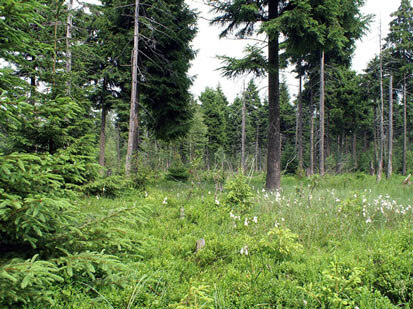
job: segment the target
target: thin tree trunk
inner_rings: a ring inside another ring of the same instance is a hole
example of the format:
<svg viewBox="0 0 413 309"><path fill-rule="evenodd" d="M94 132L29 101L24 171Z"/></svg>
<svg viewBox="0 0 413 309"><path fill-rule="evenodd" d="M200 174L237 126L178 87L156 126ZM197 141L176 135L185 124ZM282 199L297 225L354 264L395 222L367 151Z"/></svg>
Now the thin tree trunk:
<svg viewBox="0 0 413 309"><path fill-rule="evenodd" d="M325 57L324 50L321 51L320 64L320 112L319 110L320 116L320 128L319 159L319 171L321 176L323 176L325 171L324 170L324 164L325 166L324 157L324 65Z"/></svg>
<svg viewBox="0 0 413 309"><path fill-rule="evenodd" d="M357 169L358 165L357 154L357 133L355 129L353 133L352 150L353 160L354 164L354 168Z"/></svg>
<svg viewBox="0 0 413 309"><path fill-rule="evenodd" d="M299 85L298 106L298 153L299 169L300 173L302 172L303 168L303 127L302 106L302 77L300 73L299 81Z"/></svg>
<svg viewBox="0 0 413 309"><path fill-rule="evenodd" d="M373 129L374 147L374 164L375 170L377 170L378 160L378 135L377 116L377 108L375 104L373 107L373 112L374 116L373 123L374 131Z"/></svg>
<svg viewBox="0 0 413 309"><path fill-rule="evenodd" d="M387 176L388 180L391 177L392 173L392 165L393 145L393 77L391 74L389 84L389 117L388 138L388 159Z"/></svg>
<svg viewBox="0 0 413 309"><path fill-rule="evenodd" d="M244 171L245 167L245 152L246 132L246 100L245 85L244 87L243 101L242 108L242 125L241 144L241 170Z"/></svg>
<svg viewBox="0 0 413 309"><path fill-rule="evenodd" d="M309 173L311 177L314 173L314 113L313 94L313 90L311 86L310 95L310 173Z"/></svg>
<svg viewBox="0 0 413 309"><path fill-rule="evenodd" d="M271 67L268 76L268 90L269 112L268 141L267 171L266 182L266 188L270 190L279 189L281 185L281 150L280 127L280 112L279 89L279 35L277 34L274 36L270 36L268 40L268 55L269 63ZM270 20L278 17L278 1L268 1L269 18Z"/></svg>
<svg viewBox="0 0 413 309"><path fill-rule="evenodd" d="M99 165L103 167L105 166L105 132L106 124L107 108L105 102L105 93L106 83L104 80L103 85L103 92L101 98L102 109L101 116L101 121L100 142L100 146L99 161Z"/></svg>
<svg viewBox="0 0 413 309"><path fill-rule="evenodd" d="M138 46L139 38L139 0L135 0L134 27L134 44L132 62L132 81L131 100L130 109L129 128L127 150L125 169L125 173L128 177L132 169L132 161L133 155L134 141L136 141L136 137L138 126L138 115L136 112L138 104L137 88L138 84L137 76L138 70L138 56L139 44Z"/></svg>
<svg viewBox="0 0 413 309"><path fill-rule="evenodd" d="M406 81L406 74L404 75L403 86L403 161L402 172L405 177L407 173L407 91L406 86L407 88Z"/></svg>
<svg viewBox="0 0 413 309"><path fill-rule="evenodd" d="M59 4L57 0L56 3L56 11L54 27L54 47L53 52L54 50L53 57L52 71L53 75L53 85L55 85L56 81L56 72L57 54L57 32L58 20L59 8Z"/></svg>
<svg viewBox="0 0 413 309"><path fill-rule="evenodd" d="M255 152L255 170L258 171L259 169L259 123L257 123L256 135Z"/></svg>
<svg viewBox="0 0 413 309"><path fill-rule="evenodd" d="M326 157L329 157L331 152L330 145L331 144L330 137L330 112L328 108L327 109L327 115L326 130L327 128L326 136L326 140L325 138L326 144L326 149L325 154L326 152Z"/></svg>
<svg viewBox="0 0 413 309"><path fill-rule="evenodd" d="M71 46L72 32L71 32L73 24L72 23L72 14L73 0L69 0L68 3L67 27L66 30L66 71L68 80L67 81L67 93L69 97L71 94L71 79L72 59Z"/></svg>
<svg viewBox="0 0 413 309"><path fill-rule="evenodd" d="M379 152L379 156L377 172L377 181L380 182L382 177L383 166L384 148L385 139L384 132L384 108L383 87L383 65L382 56L381 35L381 23L380 25L380 39L379 37L380 45L380 52L379 56L380 60L380 74L379 78L380 86L380 111L379 109L380 115L380 135Z"/></svg>
<svg viewBox="0 0 413 309"><path fill-rule="evenodd" d="M116 130L116 144L117 162L117 172L120 173L121 169L121 161L120 144L120 132L119 123L117 123Z"/></svg>

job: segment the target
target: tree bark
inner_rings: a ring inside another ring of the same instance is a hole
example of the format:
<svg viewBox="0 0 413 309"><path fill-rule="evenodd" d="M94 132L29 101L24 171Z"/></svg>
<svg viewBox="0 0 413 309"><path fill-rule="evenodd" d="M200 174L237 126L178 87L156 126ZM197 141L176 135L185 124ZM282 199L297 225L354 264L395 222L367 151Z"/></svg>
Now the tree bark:
<svg viewBox="0 0 413 309"><path fill-rule="evenodd" d="M327 107L327 113L326 130L325 142L326 146L325 153L326 157L329 157L331 153L331 147L330 130L330 111Z"/></svg>
<svg viewBox="0 0 413 309"><path fill-rule="evenodd" d="M387 176L388 180L391 177L392 173L392 165L393 145L393 77L391 74L389 84L389 115L388 136L388 157Z"/></svg>
<svg viewBox="0 0 413 309"><path fill-rule="evenodd" d="M119 123L117 123L116 130L116 144L117 162L117 172L120 173L121 169L121 161L120 144L120 132Z"/></svg>
<svg viewBox="0 0 413 309"><path fill-rule="evenodd" d="M266 188L269 190L279 189L281 185L281 151L280 128L280 115L279 92L279 35L277 34L274 36L270 36L268 40L268 56L270 67L268 78L268 90L269 112L268 143L267 169L266 184ZM269 19L277 18L278 14L278 1L268 1Z"/></svg>
<svg viewBox="0 0 413 309"><path fill-rule="evenodd" d="M299 85L298 106L298 155L299 167L300 173L303 169L303 127L302 106L302 77L300 73L299 81Z"/></svg>
<svg viewBox="0 0 413 309"><path fill-rule="evenodd" d="M320 116L320 139L319 148L320 146L319 155L319 171L321 176L323 176L325 172L324 169L325 164L324 159L324 105L324 65L325 57L324 50L321 51L320 64L320 112L319 110Z"/></svg>
<svg viewBox="0 0 413 309"><path fill-rule="evenodd" d="M244 88L243 100L242 109L242 125L241 144L241 170L244 171L245 167L245 152L246 132L246 99L245 86Z"/></svg>
<svg viewBox="0 0 413 309"><path fill-rule="evenodd" d="M374 117L373 122L374 131L373 129L374 147L374 166L375 170L377 170L378 162L378 135L377 116L377 108L374 104L373 109L373 113Z"/></svg>
<svg viewBox="0 0 413 309"><path fill-rule="evenodd" d="M132 169L132 164L134 145L134 141L136 141L136 138L138 126L138 115L136 111L138 107L137 85L138 85L137 75L138 71L138 61L139 39L139 0L135 0L134 27L134 44L132 60L132 81L131 100L130 109L129 128L127 150L125 169L125 173L128 177Z"/></svg>
<svg viewBox="0 0 413 309"><path fill-rule="evenodd" d="M404 75L403 86L403 159L402 172L405 177L407 173L407 91L406 86L407 88L406 81L406 74Z"/></svg>
<svg viewBox="0 0 413 309"><path fill-rule="evenodd" d="M104 82L102 98L101 99L102 108L101 115L101 121L100 140L100 146L99 161L99 165L103 167L105 166L105 134L106 122L107 110L104 97L105 91L105 82Z"/></svg>
<svg viewBox="0 0 413 309"><path fill-rule="evenodd" d="M257 123L256 135L255 152L255 170L258 171L259 169L259 123Z"/></svg>
<svg viewBox="0 0 413 309"><path fill-rule="evenodd" d="M71 32L73 24L72 23L72 16L73 0L69 0L68 3L67 25L66 32L66 62L67 84L67 93L69 97L71 94L71 77L72 59L71 46L72 32Z"/></svg>
<svg viewBox="0 0 413 309"><path fill-rule="evenodd" d="M310 173L309 173L311 177L314 173L314 113L313 94L313 90L311 87L310 94Z"/></svg>
<svg viewBox="0 0 413 309"><path fill-rule="evenodd" d="M357 133L355 129L353 133L352 150L353 160L354 164L354 168L356 168L356 170L358 166L357 153Z"/></svg>
<svg viewBox="0 0 413 309"><path fill-rule="evenodd" d="M379 56L380 60L380 70L379 74L380 74L379 78L380 86L380 110L379 108L380 116L380 133L379 154L378 165L377 169L377 173L376 177L378 182L380 182L382 177L383 166L384 148L385 139L384 130L384 108L383 87L383 65L382 56L381 35L381 25L380 27L380 39L379 37L380 45L380 52Z"/></svg>

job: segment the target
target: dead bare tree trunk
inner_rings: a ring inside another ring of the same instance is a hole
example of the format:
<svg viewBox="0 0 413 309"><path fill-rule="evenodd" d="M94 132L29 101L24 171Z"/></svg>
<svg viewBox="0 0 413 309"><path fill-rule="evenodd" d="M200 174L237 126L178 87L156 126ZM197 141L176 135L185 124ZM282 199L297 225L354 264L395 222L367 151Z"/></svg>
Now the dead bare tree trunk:
<svg viewBox="0 0 413 309"><path fill-rule="evenodd" d="M404 74L403 87L403 161L402 172L404 176L407 174L407 91L406 86L407 88L406 81L406 74Z"/></svg>
<svg viewBox="0 0 413 309"><path fill-rule="evenodd" d="M120 144L120 133L119 122L116 127L116 144L117 162L117 172L120 173L121 167L121 161Z"/></svg>
<svg viewBox="0 0 413 309"><path fill-rule="evenodd" d="M357 154L357 133L355 129L353 133L352 149L354 165L354 166L357 170L358 165Z"/></svg>
<svg viewBox="0 0 413 309"><path fill-rule="evenodd" d="M314 113L313 94L313 90L311 87L310 94L310 173L309 173L311 177L314 173Z"/></svg>
<svg viewBox="0 0 413 309"><path fill-rule="evenodd" d="M379 78L380 86L380 110L379 108L380 116L380 134L379 153L379 157L377 171L377 181L380 182L382 177L383 168L384 148L385 139L384 132L384 108L383 87L383 65L382 56L381 35L381 23L380 25L380 35L379 40L380 48L380 52L379 56L380 60L380 74Z"/></svg>
<svg viewBox="0 0 413 309"><path fill-rule="evenodd" d="M67 93L69 97L71 94L71 77L72 59L71 46L72 32L71 32L73 24L72 21L72 16L73 0L69 0L68 3L67 27L66 30L66 58L67 56L66 65L66 71L68 80L67 81Z"/></svg>
<svg viewBox="0 0 413 309"><path fill-rule="evenodd" d="M324 105L324 65L325 57L324 50L321 51L320 64L320 109L319 113L320 117L320 126L319 157L319 171L321 176L323 176L325 172L324 169L325 164L324 159Z"/></svg>
<svg viewBox="0 0 413 309"><path fill-rule="evenodd" d="M299 85L298 104L298 154L299 167L300 173L303 169L303 127L302 106L302 76L300 73L299 81Z"/></svg>
<svg viewBox="0 0 413 309"><path fill-rule="evenodd" d="M130 109L129 128L127 150L125 169L125 173L128 177L132 169L132 162L134 143L136 140L137 131L138 127L138 112L137 114L138 100L137 90L138 82L137 77L138 73L138 69L139 31L139 0L135 0L134 27L134 44L132 60L132 81L131 100Z"/></svg>
<svg viewBox="0 0 413 309"><path fill-rule="evenodd" d="M102 108L101 115L101 121L100 140L100 146L99 161L99 165L103 167L105 166L105 134L106 122L107 110L104 97L105 91L105 82L104 82L102 98L101 99Z"/></svg>
<svg viewBox="0 0 413 309"><path fill-rule="evenodd" d="M245 153L246 133L246 100L245 85L244 88L243 100L242 111L242 125L241 144L241 168L242 172L244 171L245 167Z"/></svg>
<svg viewBox="0 0 413 309"><path fill-rule="evenodd" d="M393 145L393 75L390 75L389 88L389 115L388 136L388 158L387 175L387 179L391 178L392 172L392 165Z"/></svg>
<svg viewBox="0 0 413 309"><path fill-rule="evenodd" d="M259 169L259 123L257 123L256 135L255 152L255 170L258 171Z"/></svg>

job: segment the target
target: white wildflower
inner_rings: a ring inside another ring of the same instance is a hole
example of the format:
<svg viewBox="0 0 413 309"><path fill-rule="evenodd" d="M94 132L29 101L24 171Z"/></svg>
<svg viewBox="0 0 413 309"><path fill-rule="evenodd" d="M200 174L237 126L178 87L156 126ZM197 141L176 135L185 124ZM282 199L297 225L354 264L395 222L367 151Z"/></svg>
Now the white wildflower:
<svg viewBox="0 0 413 309"><path fill-rule="evenodd" d="M215 202L215 204L218 205L220 205L220 203L218 199L216 197Z"/></svg>
<svg viewBox="0 0 413 309"><path fill-rule="evenodd" d="M257 220L257 216L254 216L253 218L253 222L255 223L259 222Z"/></svg>
<svg viewBox="0 0 413 309"><path fill-rule="evenodd" d="M244 226L248 226L249 225L249 221L248 218L245 218L244 222Z"/></svg>
<svg viewBox="0 0 413 309"><path fill-rule="evenodd" d="M249 253L248 252L248 246L246 245L240 249L240 254L242 255L246 255L246 257Z"/></svg>
<svg viewBox="0 0 413 309"><path fill-rule="evenodd" d="M162 204L166 205L168 202L167 201L167 197L165 197L162 203Z"/></svg>

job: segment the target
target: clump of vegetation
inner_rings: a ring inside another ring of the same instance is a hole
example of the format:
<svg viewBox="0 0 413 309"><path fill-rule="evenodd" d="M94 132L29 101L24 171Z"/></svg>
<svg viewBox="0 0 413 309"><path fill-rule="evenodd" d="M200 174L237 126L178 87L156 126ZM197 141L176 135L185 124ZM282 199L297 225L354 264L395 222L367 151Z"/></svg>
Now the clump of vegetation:
<svg viewBox="0 0 413 309"><path fill-rule="evenodd" d="M166 175L166 179L174 181L179 181L184 182L188 180L190 175L188 169L182 163L180 164L175 164L170 167Z"/></svg>
<svg viewBox="0 0 413 309"><path fill-rule="evenodd" d="M104 177L98 178L92 182L85 185L82 188L85 194L92 196L98 196L114 198L119 196L132 188L133 180L127 179L123 176L113 175L115 176Z"/></svg>
<svg viewBox="0 0 413 309"><path fill-rule="evenodd" d="M125 266L112 253L131 250L136 253L139 242L134 235L133 229L146 218L142 207L137 205L130 207L118 207L108 212L90 213L82 211L74 193L65 188L62 176L52 172L59 163L59 159L51 155L36 155L12 153L12 154L0 156L0 181L1 185L0 194L0 250L7 253L8 259L0 261L0 289L7 292L1 294L0 303L8 305L38 303L51 300L49 288L55 283L77 278L102 279L112 281L120 275Z"/></svg>
<svg viewBox="0 0 413 309"><path fill-rule="evenodd" d="M248 183L247 177L240 173L228 180L224 187L224 204L229 208L242 215L244 215L251 210L253 203L252 201L253 195L251 187Z"/></svg>

